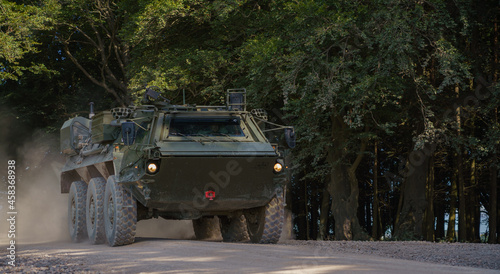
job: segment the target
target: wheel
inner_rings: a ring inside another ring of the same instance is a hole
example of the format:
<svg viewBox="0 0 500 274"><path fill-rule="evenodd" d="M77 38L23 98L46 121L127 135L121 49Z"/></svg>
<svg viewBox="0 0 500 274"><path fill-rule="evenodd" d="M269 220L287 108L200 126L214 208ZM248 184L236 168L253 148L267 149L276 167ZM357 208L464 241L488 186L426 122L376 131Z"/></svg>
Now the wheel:
<svg viewBox="0 0 500 274"><path fill-rule="evenodd" d="M242 213L239 217L235 217L219 216L221 232L223 241L228 242L241 242L249 240L249 236L247 230L245 217Z"/></svg>
<svg viewBox="0 0 500 274"><path fill-rule="evenodd" d="M106 181L103 177L98 177L90 180L87 191L86 208L86 217L87 233L91 243L94 244L101 244L105 242L106 238L104 224L104 196L106 185Z"/></svg>
<svg viewBox="0 0 500 274"><path fill-rule="evenodd" d="M212 217L202 217L193 221L193 227L195 234L197 240L211 240L216 241L221 239L221 232L219 222L219 218L216 216Z"/></svg>
<svg viewBox="0 0 500 274"><path fill-rule="evenodd" d="M86 215L85 211L86 205L86 200L87 184L82 181L76 181L71 184L69 193L68 206L68 224L70 236L73 242L80 242L87 237L86 222Z"/></svg>
<svg viewBox="0 0 500 274"><path fill-rule="evenodd" d="M111 246L117 246L129 244L134 242L135 238L137 218L137 204L135 198L121 185L116 183L114 174L107 179L104 201L104 210L105 230L107 242Z"/></svg>
<svg viewBox="0 0 500 274"><path fill-rule="evenodd" d="M247 222L247 229L251 242L256 243L277 243L281 235L284 221L284 206L282 197L274 197L266 206L246 211L245 215Z"/></svg>

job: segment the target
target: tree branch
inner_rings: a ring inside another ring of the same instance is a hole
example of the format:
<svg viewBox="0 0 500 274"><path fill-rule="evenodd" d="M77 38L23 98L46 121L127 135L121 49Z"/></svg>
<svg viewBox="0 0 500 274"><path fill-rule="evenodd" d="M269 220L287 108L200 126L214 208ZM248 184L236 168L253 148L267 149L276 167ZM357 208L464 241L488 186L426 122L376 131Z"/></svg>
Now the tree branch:
<svg viewBox="0 0 500 274"><path fill-rule="evenodd" d="M71 53L68 46L69 42L67 41L63 41L64 49L65 54L69 57L72 62L83 72L85 76L95 84L104 88L105 87L103 83L100 82L91 75L78 61Z"/></svg>

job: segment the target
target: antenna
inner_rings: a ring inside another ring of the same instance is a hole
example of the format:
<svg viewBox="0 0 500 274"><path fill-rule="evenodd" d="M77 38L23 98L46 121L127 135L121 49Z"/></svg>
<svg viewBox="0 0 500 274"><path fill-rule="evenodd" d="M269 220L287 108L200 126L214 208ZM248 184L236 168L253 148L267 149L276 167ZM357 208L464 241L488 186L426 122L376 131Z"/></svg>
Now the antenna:
<svg viewBox="0 0 500 274"><path fill-rule="evenodd" d="M90 106L90 110L89 117L91 120L94 115L95 117L94 108L94 102L90 102L89 104Z"/></svg>

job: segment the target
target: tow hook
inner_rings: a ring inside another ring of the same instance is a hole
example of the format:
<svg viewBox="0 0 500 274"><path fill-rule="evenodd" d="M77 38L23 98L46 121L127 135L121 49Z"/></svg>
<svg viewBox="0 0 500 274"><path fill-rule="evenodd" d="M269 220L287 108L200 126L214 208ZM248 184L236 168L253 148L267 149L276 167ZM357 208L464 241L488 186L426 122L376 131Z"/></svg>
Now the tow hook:
<svg viewBox="0 0 500 274"><path fill-rule="evenodd" d="M215 191L210 190L205 192L205 197L211 201L215 198Z"/></svg>

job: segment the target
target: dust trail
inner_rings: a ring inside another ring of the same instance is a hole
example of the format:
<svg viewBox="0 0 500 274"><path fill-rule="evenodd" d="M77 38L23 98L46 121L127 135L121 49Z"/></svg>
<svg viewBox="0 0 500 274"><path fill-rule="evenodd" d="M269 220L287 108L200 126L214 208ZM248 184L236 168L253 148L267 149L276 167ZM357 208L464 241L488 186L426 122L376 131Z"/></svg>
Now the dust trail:
<svg viewBox="0 0 500 274"><path fill-rule="evenodd" d="M139 221L137 225L137 231L136 236L140 237L169 238L170 239L194 239L194 233L191 220L167 220L160 218L156 219L143 220Z"/></svg>
<svg viewBox="0 0 500 274"><path fill-rule="evenodd" d="M7 190L8 176L7 172L8 164L8 160L12 160L12 154L13 150L9 147L13 145L11 141L13 135L17 133L16 127L13 125L16 123L10 110L0 105L0 128L2 129L0 132L0 244L6 243L8 239L8 232L9 228L7 220L8 204L8 194Z"/></svg>
<svg viewBox="0 0 500 274"><path fill-rule="evenodd" d="M60 187L60 172L66 160L59 152L59 138L56 134L51 136L41 132L35 132L32 137L17 150L17 156L7 156L7 146L0 145L0 168L7 169L7 160L16 160L16 209L17 213L16 232L16 243L31 243L61 241L70 241L67 222L68 194L61 194ZM191 221L179 221L160 219L156 219L139 221L137 227L137 237L149 237L183 239L190 239L194 237ZM7 179L3 170L0 174L0 213L0 245L7 244L8 240L7 211ZM0 144L8 144L6 134L0 134Z"/></svg>
<svg viewBox="0 0 500 274"><path fill-rule="evenodd" d="M18 150L16 162L16 167L18 174L16 185L16 206L18 214L16 237L16 242L21 243L25 243L46 242L69 239L66 219L67 205L67 194L60 194L59 174L63 165L63 161L58 152L58 136L45 134L41 132L35 132L30 140L29 140Z"/></svg>
<svg viewBox="0 0 500 274"><path fill-rule="evenodd" d="M0 146L0 168L2 168L0 175L1 180L0 185L0 241L0 245L7 243L8 237L8 231L7 214L7 176L6 172L8 157L7 157L5 148L2 146ZM5 144L1 137L0 139L0 144Z"/></svg>
<svg viewBox="0 0 500 274"><path fill-rule="evenodd" d="M16 168L22 172L21 176L17 181L16 205L18 213L17 219L16 243L31 243L61 241L70 241L67 222L68 194L60 194L60 172L66 160L59 152L59 137L36 132L32 139L25 143L18 151L19 164ZM151 237L181 239L190 239L194 237L191 221L179 221L160 219L156 219L139 221L137 225L137 237Z"/></svg>
<svg viewBox="0 0 500 274"><path fill-rule="evenodd" d="M295 235L293 229L293 215L291 210L287 208L285 210L284 223L282 233L280 239L280 241L292 240L295 239Z"/></svg>

